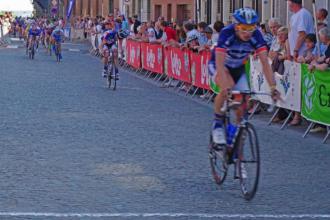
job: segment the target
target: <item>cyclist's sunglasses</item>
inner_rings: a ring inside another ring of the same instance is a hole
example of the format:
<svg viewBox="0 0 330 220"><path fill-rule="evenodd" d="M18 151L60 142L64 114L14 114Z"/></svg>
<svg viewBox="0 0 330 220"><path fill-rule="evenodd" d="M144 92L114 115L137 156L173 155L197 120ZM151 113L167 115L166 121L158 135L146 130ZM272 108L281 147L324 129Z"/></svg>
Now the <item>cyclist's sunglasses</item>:
<svg viewBox="0 0 330 220"><path fill-rule="evenodd" d="M239 24L238 24L236 26L236 30L241 31L247 33L253 33L256 29L256 25Z"/></svg>

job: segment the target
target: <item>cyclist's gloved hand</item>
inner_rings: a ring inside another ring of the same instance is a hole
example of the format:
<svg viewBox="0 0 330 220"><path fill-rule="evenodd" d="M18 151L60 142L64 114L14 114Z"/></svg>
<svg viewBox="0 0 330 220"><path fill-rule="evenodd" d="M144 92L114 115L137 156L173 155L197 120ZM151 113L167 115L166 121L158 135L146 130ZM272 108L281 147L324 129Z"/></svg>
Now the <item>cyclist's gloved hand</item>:
<svg viewBox="0 0 330 220"><path fill-rule="evenodd" d="M281 95L279 91L274 87L272 88L271 89L271 96L272 100L276 103L277 101L281 100Z"/></svg>

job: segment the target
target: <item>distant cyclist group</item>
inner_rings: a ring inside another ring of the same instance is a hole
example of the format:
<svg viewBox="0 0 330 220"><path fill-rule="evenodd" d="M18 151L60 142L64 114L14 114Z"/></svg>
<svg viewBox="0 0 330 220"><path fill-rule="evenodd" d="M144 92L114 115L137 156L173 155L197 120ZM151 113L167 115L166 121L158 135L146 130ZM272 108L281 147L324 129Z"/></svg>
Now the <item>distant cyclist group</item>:
<svg viewBox="0 0 330 220"><path fill-rule="evenodd" d="M55 53L57 62L59 62L62 60L61 45L64 39L64 31L63 29L64 25L64 21L61 19L58 20L54 19L50 20L43 18L34 19L32 18L23 19L18 17L12 23L12 32L16 34L20 39L24 39L26 48L26 55L28 55L30 59L34 59L35 54L39 49L39 45L43 45L49 55L52 55L53 51Z"/></svg>

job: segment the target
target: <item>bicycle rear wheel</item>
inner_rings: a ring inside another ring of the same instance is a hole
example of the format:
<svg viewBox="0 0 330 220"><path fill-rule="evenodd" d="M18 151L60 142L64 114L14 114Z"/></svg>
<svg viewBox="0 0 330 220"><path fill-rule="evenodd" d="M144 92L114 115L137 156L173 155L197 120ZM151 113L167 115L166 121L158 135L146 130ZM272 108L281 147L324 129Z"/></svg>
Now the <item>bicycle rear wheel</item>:
<svg viewBox="0 0 330 220"><path fill-rule="evenodd" d="M226 147L225 147L221 150L216 150L214 146L215 146L215 143L213 141L212 135L210 135L209 152L209 156L211 168L211 171L213 178L216 183L216 184L221 185L225 180L227 175L228 167L227 161L226 158Z"/></svg>
<svg viewBox="0 0 330 220"><path fill-rule="evenodd" d="M117 68L115 63L114 60L112 60L113 64L112 72L113 71L115 71L114 85L113 89L115 92L117 85L117 79L118 73L116 72L116 68Z"/></svg>
<svg viewBox="0 0 330 220"><path fill-rule="evenodd" d="M113 90L115 91L116 90L117 82L116 76L115 75L114 84Z"/></svg>
<svg viewBox="0 0 330 220"><path fill-rule="evenodd" d="M256 193L258 187L260 171L260 157L259 144L256 131L252 124L246 122L246 126L241 128L239 134L237 141L238 145L238 159L237 164L239 171L240 183L241 189L244 199L249 200L253 199Z"/></svg>
<svg viewBox="0 0 330 220"><path fill-rule="evenodd" d="M111 68L109 69L108 70L107 79L107 84L108 88L111 88L112 79L112 75L111 77L112 73L113 69L112 71L112 65L108 65L108 68Z"/></svg>

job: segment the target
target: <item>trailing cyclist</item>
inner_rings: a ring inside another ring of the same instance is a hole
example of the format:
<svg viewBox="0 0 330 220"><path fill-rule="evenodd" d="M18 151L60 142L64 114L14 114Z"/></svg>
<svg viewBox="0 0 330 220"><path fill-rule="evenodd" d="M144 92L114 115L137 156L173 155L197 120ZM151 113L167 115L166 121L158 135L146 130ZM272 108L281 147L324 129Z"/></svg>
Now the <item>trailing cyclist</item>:
<svg viewBox="0 0 330 220"><path fill-rule="evenodd" d="M38 49L39 39L41 33L41 29L39 28L35 22L32 22L31 27L28 33L28 49L31 50L32 46L36 45L36 49Z"/></svg>
<svg viewBox="0 0 330 220"><path fill-rule="evenodd" d="M52 42L51 37L52 34L55 29L55 28L54 24L50 23L48 23L46 27L46 29L45 33L46 31L45 35L46 33L45 39L45 43L46 49L50 54L51 55L52 46Z"/></svg>
<svg viewBox="0 0 330 220"><path fill-rule="evenodd" d="M270 86L272 98L275 102L279 97L279 93L276 89L276 83L274 78L274 74L268 61L268 56L267 45L256 25L259 18L256 12L250 8L242 8L235 11L233 15L236 22L235 23L224 28L220 34L218 42L209 64L209 73L214 79L216 84L221 88L221 92L216 97L214 103L214 112L215 110L212 132L213 142L219 146L216 147L224 147L226 144L225 129L223 125L224 123L224 112L222 112L222 108L230 90L238 90L243 91L250 90L244 64L248 61L250 54L255 53L259 58L267 81ZM236 112L237 116L237 120L241 120L243 116L241 109Z"/></svg>
<svg viewBox="0 0 330 220"><path fill-rule="evenodd" d="M115 23L112 21L106 21L105 24L105 31L102 38L102 42L101 47L103 50L103 59L104 69L102 75L102 76L106 78L107 76L108 70L108 66L110 54L111 52L113 57L114 55L115 73L113 73L113 71L111 77L116 79L117 80L119 79L118 70L118 59L117 36L117 32L115 28Z"/></svg>
<svg viewBox="0 0 330 220"><path fill-rule="evenodd" d="M58 55L58 62L62 59L61 48L61 44L63 40L64 34L64 33L63 29L59 26L57 26L54 31L53 31L51 35L52 41L53 41L55 46L55 51L57 57Z"/></svg>

